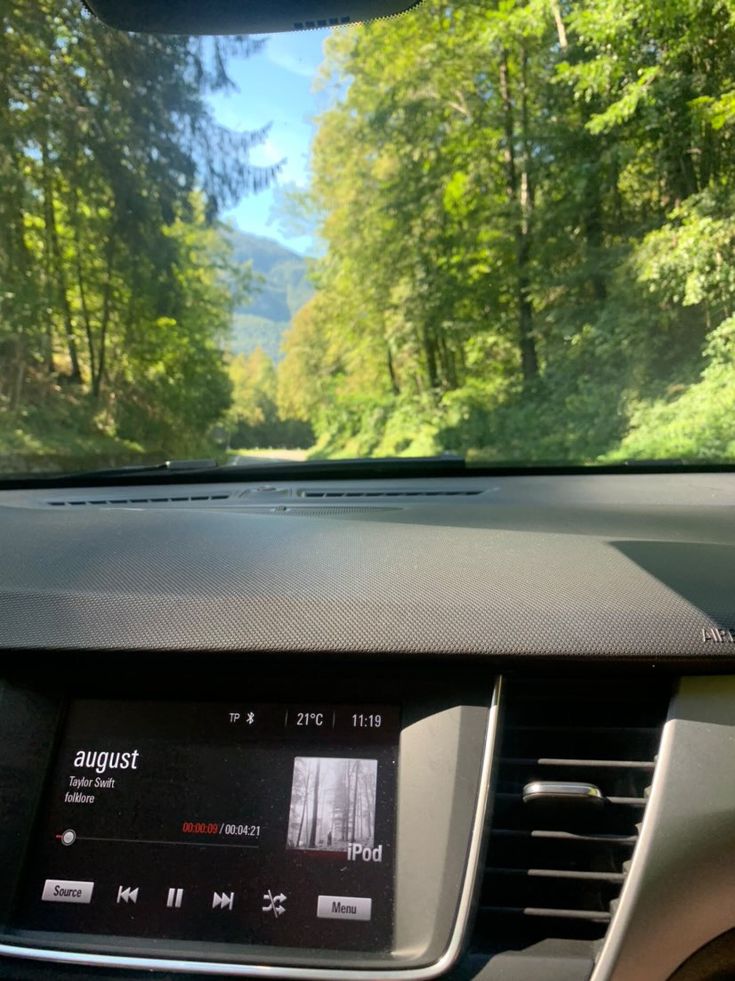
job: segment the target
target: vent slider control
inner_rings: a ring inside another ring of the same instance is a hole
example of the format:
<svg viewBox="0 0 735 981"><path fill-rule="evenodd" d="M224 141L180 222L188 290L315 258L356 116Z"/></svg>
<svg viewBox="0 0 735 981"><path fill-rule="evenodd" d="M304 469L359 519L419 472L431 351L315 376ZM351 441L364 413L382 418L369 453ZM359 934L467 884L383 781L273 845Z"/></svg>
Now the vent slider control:
<svg viewBox="0 0 735 981"><path fill-rule="evenodd" d="M536 780L528 783L523 787L522 796L523 804L538 803L570 804L601 805L606 801L604 795L596 785L590 783L559 781Z"/></svg>

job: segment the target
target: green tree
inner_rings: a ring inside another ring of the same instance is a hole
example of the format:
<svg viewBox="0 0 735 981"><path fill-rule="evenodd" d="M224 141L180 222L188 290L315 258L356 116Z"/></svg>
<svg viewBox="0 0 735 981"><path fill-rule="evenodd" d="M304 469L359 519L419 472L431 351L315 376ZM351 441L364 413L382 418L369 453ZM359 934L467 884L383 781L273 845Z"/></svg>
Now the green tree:
<svg viewBox="0 0 735 981"><path fill-rule="evenodd" d="M226 65L230 54L250 55L263 44L247 38L223 40L137 35L111 31L85 13L76 0L8 0L0 11L0 373L0 407L6 412L5 428L31 427L36 410L70 401L86 412L88 431L124 436L158 449L160 440L204 438L209 423L227 407L229 384L222 355L233 299L221 284L221 266L228 261L215 223L218 211L272 181L278 168L253 168L248 151L265 137L266 130L237 134L215 123L205 93L230 86Z"/></svg>
<svg viewBox="0 0 735 981"><path fill-rule="evenodd" d="M446 5L429 0L406 17L330 38L323 75L336 97L321 119L313 150L314 177L310 205L328 249L315 274L318 295L286 339L279 389L315 424L323 453L341 452L346 444L369 452L412 451L419 445L477 451L498 458L591 459L611 451L650 401L699 383L710 338L732 314L729 289L730 216L732 212L735 63L731 4L690 0L653 5L637 0L492 0Z"/></svg>

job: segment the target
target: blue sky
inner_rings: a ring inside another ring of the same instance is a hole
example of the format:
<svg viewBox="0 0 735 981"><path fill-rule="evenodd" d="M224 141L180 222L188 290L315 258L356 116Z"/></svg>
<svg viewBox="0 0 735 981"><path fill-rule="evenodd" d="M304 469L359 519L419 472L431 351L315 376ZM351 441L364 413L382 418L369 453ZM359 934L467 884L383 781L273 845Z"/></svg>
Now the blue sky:
<svg viewBox="0 0 735 981"><path fill-rule="evenodd" d="M209 100L217 119L223 124L238 131L258 129L269 121L272 125L267 142L252 153L253 164L272 164L286 159L278 185L307 186L309 149L314 130L313 117L325 107L326 94L313 92L313 79L322 60L322 45L328 30L270 35L263 49L251 58L232 60L228 70L239 91L213 94ZM236 208L224 216L245 231L276 239L294 251L308 253L314 252L314 245L309 235L292 236L279 222L273 210L278 191L271 189L243 199Z"/></svg>

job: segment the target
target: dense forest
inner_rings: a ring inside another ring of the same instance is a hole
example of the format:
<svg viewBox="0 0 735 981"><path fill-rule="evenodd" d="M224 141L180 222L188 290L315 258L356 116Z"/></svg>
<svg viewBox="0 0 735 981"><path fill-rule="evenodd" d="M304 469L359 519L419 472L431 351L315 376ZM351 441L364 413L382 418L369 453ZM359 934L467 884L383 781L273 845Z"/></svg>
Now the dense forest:
<svg viewBox="0 0 735 981"><path fill-rule="evenodd" d="M735 457L735 41L733 0L466 0L456 4L427 0L414 13L330 37L322 79L338 96L321 118L313 150L313 184L305 204L320 220L327 253L315 270L316 294L297 316L286 338L278 385L281 410L312 422L320 453L350 455L460 451L483 459L590 460L653 457Z"/></svg>
<svg viewBox="0 0 735 981"><path fill-rule="evenodd" d="M265 40L135 37L107 30L84 13L78 0L6 0L0 7L0 470L82 465L207 452L239 446L311 444L315 456L463 453L474 459L606 461L622 458L735 458L735 2L723 0L428 0L403 17L331 33L319 79L330 107L316 120L309 190L293 196L291 207L319 227L321 257L309 265L314 292L299 285L301 306L288 327L241 320L262 286L219 216L239 199L278 180L278 168L255 169L248 156L268 130L236 134L215 122L207 94L231 87L227 63L256 53ZM242 330L264 332L262 348L237 348Z"/></svg>
<svg viewBox="0 0 735 981"><path fill-rule="evenodd" d="M252 272L234 260L232 243L216 218L224 207L273 180L277 171L250 167L249 152L267 132L236 133L217 125L206 103L206 93L228 87L227 58L252 55L262 43L243 38L205 41L114 33L85 14L79 0L6 0L0 7L0 451L3 470L23 468L36 457L43 466L77 466L200 450L212 428L232 409L232 385L224 355L234 309L254 288Z"/></svg>
<svg viewBox="0 0 735 981"><path fill-rule="evenodd" d="M295 757L286 847L301 850L336 851L347 852L348 842L370 847L374 844L377 772L377 760L319 757Z"/></svg>

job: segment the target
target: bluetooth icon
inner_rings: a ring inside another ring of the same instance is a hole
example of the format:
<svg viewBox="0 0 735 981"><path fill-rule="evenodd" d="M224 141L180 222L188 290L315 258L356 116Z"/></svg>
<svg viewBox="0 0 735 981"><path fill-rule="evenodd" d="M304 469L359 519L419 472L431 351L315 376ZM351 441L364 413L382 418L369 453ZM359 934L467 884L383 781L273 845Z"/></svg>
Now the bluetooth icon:
<svg viewBox="0 0 735 981"><path fill-rule="evenodd" d="M255 719L255 715L253 712L249 712L246 717L246 721L248 725L252 725L254 723Z"/></svg>

